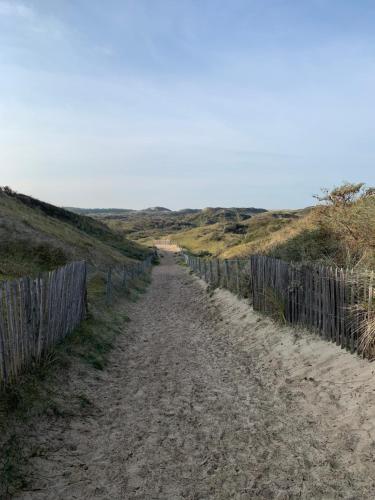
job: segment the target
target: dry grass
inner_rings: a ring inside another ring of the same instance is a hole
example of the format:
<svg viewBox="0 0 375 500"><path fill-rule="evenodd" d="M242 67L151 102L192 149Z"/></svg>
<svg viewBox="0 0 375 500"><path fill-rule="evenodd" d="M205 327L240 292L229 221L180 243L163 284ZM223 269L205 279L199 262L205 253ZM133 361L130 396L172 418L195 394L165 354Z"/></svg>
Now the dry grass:
<svg viewBox="0 0 375 500"><path fill-rule="evenodd" d="M254 215L250 218L241 221L241 228L244 232L242 235L231 231L236 231L236 224L232 226L221 222L199 227L189 230L170 234L169 238L175 240L183 247L197 255L210 255L222 258L231 258L244 257L252 253L266 252L271 247L278 242L288 238L286 231L290 228L288 232L292 233L293 228L298 221L304 217L308 210L296 211L272 211ZM302 229L294 228L295 233Z"/></svg>
<svg viewBox="0 0 375 500"><path fill-rule="evenodd" d="M26 275L34 275L42 271L49 270L69 261L85 259L90 264L96 267L107 268L112 265L117 265L125 263L132 257L139 258L146 254L148 250L135 243L129 241L122 236L112 231L102 224L85 217L72 214L72 220L69 212L62 211L66 218L61 217L60 208L51 206L56 209L58 216L50 215L37 207L29 206L19 199L0 191L0 278L4 279Z"/></svg>
<svg viewBox="0 0 375 500"><path fill-rule="evenodd" d="M334 191L338 197L342 190L345 196L334 199L334 203L319 205L307 211L301 211L298 217L285 219L278 226L269 219L270 215L266 213L254 217L249 224L246 238L242 243L226 248L219 256L225 258L245 257L251 254L268 254L289 261L319 261L327 265L362 269L375 268L375 197L371 190L356 191L360 185L352 185L346 184Z"/></svg>
<svg viewBox="0 0 375 500"><path fill-rule="evenodd" d="M287 321L286 319L285 304L283 298L273 289L268 287L265 291L265 298L269 315L271 316L273 320L286 325Z"/></svg>
<svg viewBox="0 0 375 500"><path fill-rule="evenodd" d="M115 220L108 222L115 227L122 228L125 234L131 234L140 241L150 244L154 238L162 237L172 239L196 255L224 258L244 258L252 254L266 254L289 261L318 261L323 264L341 267L370 268L375 267L375 198L373 189L368 189L362 184L351 184L347 183L330 191L325 190L322 197L318 197L320 205L300 210L283 210L249 214L241 213L236 217L235 209L209 209L191 214L172 212L174 213L142 216L133 214L129 220Z"/></svg>
<svg viewBox="0 0 375 500"><path fill-rule="evenodd" d="M360 351L365 353L366 357L372 360L375 358L375 312L370 313L367 317L360 322L359 331L359 345Z"/></svg>
<svg viewBox="0 0 375 500"><path fill-rule="evenodd" d="M219 223L211 225L200 227L179 233L169 235L169 237L178 243L181 247L186 248L193 253L201 255L221 255L226 248L241 242L241 237L230 233L224 233L223 228Z"/></svg>
<svg viewBox="0 0 375 500"><path fill-rule="evenodd" d="M330 234L332 238L339 241L340 245L338 258L345 264L351 267L373 268L375 265L375 196L360 198L351 203L334 206L323 206L316 209L320 227Z"/></svg>
<svg viewBox="0 0 375 500"><path fill-rule="evenodd" d="M281 219L274 221L271 214L264 214L254 217L249 226L247 238L249 240L226 250L222 253L221 257L226 258L245 257L251 254L266 254L289 241L304 232L312 229L316 227L315 217L313 212L302 212L300 216Z"/></svg>

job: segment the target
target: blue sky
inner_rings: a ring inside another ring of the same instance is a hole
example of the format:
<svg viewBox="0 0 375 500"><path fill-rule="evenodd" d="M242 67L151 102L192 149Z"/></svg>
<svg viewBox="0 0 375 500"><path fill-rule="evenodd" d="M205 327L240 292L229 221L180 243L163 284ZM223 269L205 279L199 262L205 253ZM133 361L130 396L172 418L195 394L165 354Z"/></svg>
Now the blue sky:
<svg viewBox="0 0 375 500"><path fill-rule="evenodd" d="M216 206L258 206L268 208L293 208L312 204L312 194L347 180L375 184L375 2L361 0L111 0L0 0L0 183L60 205L139 208L158 205L174 208Z"/></svg>

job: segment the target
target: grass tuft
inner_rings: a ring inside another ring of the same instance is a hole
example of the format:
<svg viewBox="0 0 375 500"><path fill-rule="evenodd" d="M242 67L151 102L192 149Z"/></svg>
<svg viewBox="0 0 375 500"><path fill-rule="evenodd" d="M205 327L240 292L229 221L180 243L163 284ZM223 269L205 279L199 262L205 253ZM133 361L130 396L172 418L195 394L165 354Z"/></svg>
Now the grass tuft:
<svg viewBox="0 0 375 500"><path fill-rule="evenodd" d="M26 487L27 485L24 475L22 473L22 465L24 465L25 460L22 451L22 442L17 434L11 434L4 444L2 451L2 460L0 463L0 477L1 481L0 486L0 498L10 498L16 491Z"/></svg>
<svg viewBox="0 0 375 500"><path fill-rule="evenodd" d="M282 324L286 324L287 323L286 319L285 304L281 296L272 288L268 287L265 291L265 296L269 315L271 316L273 320Z"/></svg>

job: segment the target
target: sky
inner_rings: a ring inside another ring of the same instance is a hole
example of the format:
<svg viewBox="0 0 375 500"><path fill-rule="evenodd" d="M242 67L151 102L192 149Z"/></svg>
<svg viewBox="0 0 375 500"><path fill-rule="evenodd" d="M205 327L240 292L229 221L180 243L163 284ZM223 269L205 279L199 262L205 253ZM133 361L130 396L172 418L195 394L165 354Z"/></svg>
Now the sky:
<svg viewBox="0 0 375 500"><path fill-rule="evenodd" d="M362 0L0 0L0 184L56 204L65 206L139 208L159 205L174 209L213 206L252 206L268 208L297 208L313 204L312 195L346 181L375 183L375 1Z"/></svg>

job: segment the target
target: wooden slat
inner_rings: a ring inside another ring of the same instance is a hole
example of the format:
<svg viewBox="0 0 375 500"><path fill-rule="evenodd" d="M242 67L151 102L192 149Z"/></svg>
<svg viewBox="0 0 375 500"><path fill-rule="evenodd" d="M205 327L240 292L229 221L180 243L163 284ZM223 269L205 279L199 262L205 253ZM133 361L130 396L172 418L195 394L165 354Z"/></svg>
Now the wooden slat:
<svg viewBox="0 0 375 500"><path fill-rule="evenodd" d="M45 351L75 328L83 318L85 313L86 279L86 265L83 261L69 264L35 279L26 278L0 283L0 384L4 384L14 381L18 375L33 359L40 359Z"/></svg>
<svg viewBox="0 0 375 500"><path fill-rule="evenodd" d="M355 271L327 267L320 265L298 265L265 256L253 255L247 260L222 260L222 269L219 261L214 262L208 261L210 269L210 281L222 286L242 296L246 285L246 294L249 294L254 310L270 314L275 314L275 300L283 302L285 319L292 324L302 324L314 331L328 341L332 341L353 353L357 351L361 356L358 337L362 319L374 314L374 273L364 273L360 275ZM201 275L206 274L207 280L207 259L187 260Z"/></svg>

